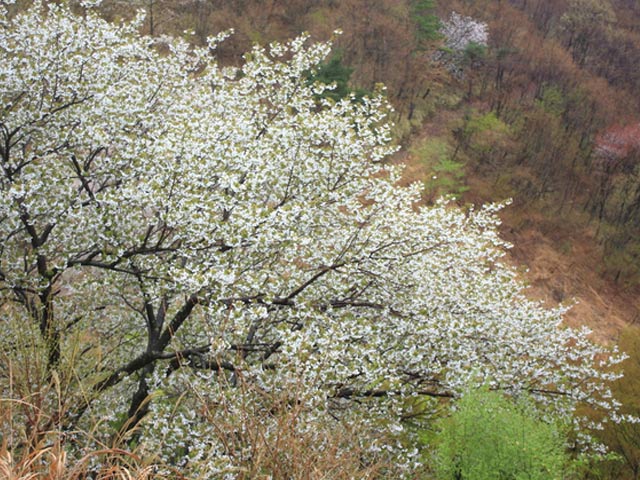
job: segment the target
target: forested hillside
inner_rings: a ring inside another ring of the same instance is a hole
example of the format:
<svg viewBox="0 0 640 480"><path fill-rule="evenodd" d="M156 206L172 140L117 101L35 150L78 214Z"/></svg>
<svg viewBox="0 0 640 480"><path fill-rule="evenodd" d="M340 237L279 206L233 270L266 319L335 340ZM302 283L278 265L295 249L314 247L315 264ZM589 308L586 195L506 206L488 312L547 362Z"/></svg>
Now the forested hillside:
<svg viewBox="0 0 640 480"><path fill-rule="evenodd" d="M105 0L98 2L0 2L1 105L0 308L5 337L0 343L0 474L13 478L111 478L121 474L146 478L360 478L491 479L499 469L508 478L638 478L640 467L637 328L640 284L640 3L626 0ZM524 447L513 447L509 437L522 433ZM617 344L632 357L623 363Z"/></svg>
<svg viewBox="0 0 640 480"><path fill-rule="evenodd" d="M430 202L445 192L457 195L461 203L513 198L514 204L505 215L505 233L516 245L516 262L532 265L545 263L545 257L558 255L559 275L550 270L534 272L533 279L541 288L540 294L558 302L580 297L595 310L583 309L593 327L611 304L611 324L618 326L604 334L610 337L621 324L635 320L637 305L634 298L640 279L638 229L640 222L640 195L637 166L639 125L638 108L640 41L638 27L640 8L635 2L590 0L560 1L469 1L435 2L431 0L329 1L199 1L151 0L138 3L103 1L103 12L110 19L133 15L133 5L147 10L146 32L184 35L192 42L204 44L208 35L233 27L234 33L216 53L222 62L234 65L252 43L286 39L306 30L317 40L327 40L339 29L326 79L348 84L355 91L367 92L382 82L395 109L396 136L406 148L399 158L410 165L408 180L426 181L425 200ZM453 69L451 52L439 29L454 11L486 24L489 35L486 47L460 52ZM609 297L603 303L589 291L591 285ZM444 172L436 181L429 181L435 171Z"/></svg>

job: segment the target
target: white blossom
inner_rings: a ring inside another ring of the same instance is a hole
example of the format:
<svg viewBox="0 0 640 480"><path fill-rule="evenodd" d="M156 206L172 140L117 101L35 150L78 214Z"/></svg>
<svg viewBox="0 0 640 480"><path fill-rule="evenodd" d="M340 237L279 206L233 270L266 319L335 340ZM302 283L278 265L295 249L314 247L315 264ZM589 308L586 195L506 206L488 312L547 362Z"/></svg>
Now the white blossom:
<svg viewBox="0 0 640 480"><path fill-rule="evenodd" d="M461 15L453 11L448 20L442 22L441 32L445 40L445 46L454 51L463 52L471 43L483 46L488 46L488 27L486 23L475 20L471 17Z"/></svg>
<svg viewBox="0 0 640 480"><path fill-rule="evenodd" d="M449 20L443 21L440 33L443 36L444 42L443 48L436 52L434 59L444 64L449 71L457 78L462 78L464 75L464 68L474 61L474 57L478 52L471 47L482 48L487 46L489 37L487 24L476 20L470 17L461 15L453 11L450 16Z"/></svg>
<svg viewBox="0 0 640 480"><path fill-rule="evenodd" d="M242 432L242 406L269 394L295 394L308 408L299 428L311 428L312 421L356 423L373 431L385 429L391 438L405 433L399 419L410 398L456 396L475 383L514 393L527 390L556 414L570 416L581 403L619 415L606 383L617 376L608 370L620 356L589 341L586 332L562 326L563 308L547 309L525 297L514 270L500 262L507 244L498 237L497 205L463 211L443 202L418 209L419 186L397 187L401 169L383 162L392 149L386 102L381 94L358 102L317 100L324 87L308 84L307 75L329 55L329 44L308 44L307 36L248 52L240 69L221 69L206 49L193 48L175 39L161 55L136 33L135 25L110 25L89 11L81 18L73 16L64 5L35 6L12 18L1 17L0 52L0 302L4 305L2 349L31 332L40 336L50 370L72 362L75 410L64 420L68 429L85 427L98 417L114 419L143 407L134 392L151 394L150 410L143 421L141 446L175 463L181 451L209 465L211 475L230 476L235 456L216 437L216 422L236 422ZM368 444L371 451L392 451L411 465L416 456L397 441L378 438ZM464 41L486 42L486 30L476 26ZM212 49L225 34L211 40Z"/></svg>

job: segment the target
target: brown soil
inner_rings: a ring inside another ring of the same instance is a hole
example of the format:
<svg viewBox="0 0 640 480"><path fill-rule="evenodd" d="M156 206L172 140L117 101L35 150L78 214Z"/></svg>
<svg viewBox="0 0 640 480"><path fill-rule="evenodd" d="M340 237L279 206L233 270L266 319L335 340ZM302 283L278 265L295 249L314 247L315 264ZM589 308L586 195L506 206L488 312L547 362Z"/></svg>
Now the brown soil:
<svg viewBox="0 0 640 480"><path fill-rule="evenodd" d="M516 229L511 226L512 217L516 215L507 209L503 214L503 237L514 245L509 254L509 258L514 265L527 267L528 271L523 274L526 282L530 284L529 292L531 297L542 300L548 306L560 304L574 305L565 317L568 324L572 326L585 325L593 330L595 339L605 343L616 342L622 328L638 320L640 315L640 303L636 289L625 289L600 275L602 260L601 253L597 243L588 229L572 230L569 226L566 230L556 225L549 231L545 222L535 218L525 226ZM517 212L517 216L523 215L523 212Z"/></svg>

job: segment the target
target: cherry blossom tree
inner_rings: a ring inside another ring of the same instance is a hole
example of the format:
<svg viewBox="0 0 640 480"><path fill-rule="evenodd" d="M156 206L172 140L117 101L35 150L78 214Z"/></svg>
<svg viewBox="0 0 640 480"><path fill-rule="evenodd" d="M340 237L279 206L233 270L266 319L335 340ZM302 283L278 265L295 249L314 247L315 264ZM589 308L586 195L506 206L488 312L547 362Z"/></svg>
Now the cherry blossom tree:
<svg viewBox="0 0 640 480"><path fill-rule="evenodd" d="M452 11L449 19L442 23L441 33L444 37L446 47L457 52L462 52L471 44L475 44L483 46L487 46L488 38L488 28L487 24L473 19L474 18L462 15Z"/></svg>
<svg viewBox="0 0 640 480"><path fill-rule="evenodd" d="M444 39L444 48L439 51L436 55L436 59L444 63L453 74L459 77L463 76L463 70L465 66L473 65L484 55L488 42L488 27L486 23L475 20L471 17L461 15L453 11L448 20L442 22L441 34Z"/></svg>
<svg viewBox="0 0 640 480"><path fill-rule="evenodd" d="M33 333L44 365L43 383L68 371L68 410L52 419L52 428L73 431L99 419L124 419L137 428L138 443L177 464L196 457L209 466L210 477L235 460L229 446L215 441L216 421L241 422L240 406L266 392L292 393L292 401L305 403L309 417L337 425L353 422L402 436L402 417L413 404L429 412L429 400L457 396L472 384L482 384L513 394L526 390L559 415L571 416L580 403L617 413L606 382L616 376L607 369L621 357L589 341L586 331L561 326L563 309L546 309L525 298L515 272L500 261L506 246L496 233L498 205L464 211L441 202L432 207L419 207L419 186L397 187L401 169L383 161L391 151L387 106L381 93L357 102L347 98L336 102L319 95L331 86L308 84L309 75L331 51L328 43L308 45L306 36L249 51L241 69L221 68L211 56L224 34L210 40L207 49L192 48L176 39L157 48L155 39L137 34L142 18L130 24L109 25L89 9L83 17L73 16L64 5L36 3L18 15L0 14L0 298L3 332L0 347L10 356ZM411 451L398 442L370 445L407 455ZM0 383L3 397L13 395L10 386Z"/></svg>

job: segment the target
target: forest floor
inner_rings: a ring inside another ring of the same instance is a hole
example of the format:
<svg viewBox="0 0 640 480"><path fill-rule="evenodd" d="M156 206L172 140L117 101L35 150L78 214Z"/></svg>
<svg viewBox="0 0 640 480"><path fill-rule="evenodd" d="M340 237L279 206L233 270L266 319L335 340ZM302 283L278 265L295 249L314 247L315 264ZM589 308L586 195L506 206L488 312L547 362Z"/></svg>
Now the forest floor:
<svg viewBox="0 0 640 480"><path fill-rule="evenodd" d="M515 228L511 222L513 215L508 206L501 216L503 221L502 230L503 238L513 244L508 255L509 261L518 268L525 267L524 277L529 286L528 292L531 297L542 300L548 306L561 304L573 305L565 317L568 323L573 326L585 325L593 330L595 339L604 343L617 342L620 332L625 326L640 321L640 303L634 288L625 288L602 276L601 269L602 257L598 243L589 229L578 231L556 225L545 225L546 222L529 213L517 212L517 216L530 215L531 221L524 226Z"/></svg>

